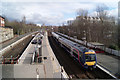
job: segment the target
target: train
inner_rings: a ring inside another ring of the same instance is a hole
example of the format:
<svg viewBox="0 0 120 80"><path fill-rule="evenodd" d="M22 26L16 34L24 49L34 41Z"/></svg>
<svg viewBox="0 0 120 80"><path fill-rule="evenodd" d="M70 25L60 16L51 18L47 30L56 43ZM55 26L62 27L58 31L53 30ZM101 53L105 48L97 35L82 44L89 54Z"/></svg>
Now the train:
<svg viewBox="0 0 120 80"><path fill-rule="evenodd" d="M62 47L76 60L78 61L78 62L83 68L88 69L95 69L96 67L97 62L97 58L96 54L94 50L90 49L79 44L65 38L61 36L54 32L52 32L52 35L53 37L60 45Z"/></svg>

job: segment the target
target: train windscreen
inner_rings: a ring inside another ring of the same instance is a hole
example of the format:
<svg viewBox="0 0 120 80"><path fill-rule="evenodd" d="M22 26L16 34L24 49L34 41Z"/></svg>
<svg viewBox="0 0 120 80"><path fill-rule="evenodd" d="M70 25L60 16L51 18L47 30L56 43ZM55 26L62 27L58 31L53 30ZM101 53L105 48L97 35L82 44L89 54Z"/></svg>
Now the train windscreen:
<svg viewBox="0 0 120 80"><path fill-rule="evenodd" d="M95 61L96 57L96 55L94 54L85 54L85 58L86 62Z"/></svg>

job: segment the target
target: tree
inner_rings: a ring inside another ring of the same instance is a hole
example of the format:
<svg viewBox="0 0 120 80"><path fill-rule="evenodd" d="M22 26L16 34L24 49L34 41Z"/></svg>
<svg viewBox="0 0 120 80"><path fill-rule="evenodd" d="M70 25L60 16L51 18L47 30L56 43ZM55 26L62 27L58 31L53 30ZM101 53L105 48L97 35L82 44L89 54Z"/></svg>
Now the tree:
<svg viewBox="0 0 120 80"><path fill-rule="evenodd" d="M102 21L107 18L107 16L108 12L107 14L108 7L104 4L100 5L99 4L96 8L97 15L101 20Z"/></svg>
<svg viewBox="0 0 120 80"><path fill-rule="evenodd" d="M77 11L77 15L80 16L88 16L88 11L83 9L78 9Z"/></svg>

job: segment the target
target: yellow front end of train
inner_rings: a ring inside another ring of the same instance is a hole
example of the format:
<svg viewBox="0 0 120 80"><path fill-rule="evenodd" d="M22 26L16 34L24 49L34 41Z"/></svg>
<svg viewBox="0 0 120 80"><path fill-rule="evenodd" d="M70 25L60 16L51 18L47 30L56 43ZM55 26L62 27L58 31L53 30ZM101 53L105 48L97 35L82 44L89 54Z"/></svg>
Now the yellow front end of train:
<svg viewBox="0 0 120 80"><path fill-rule="evenodd" d="M85 64L84 62L85 68L96 68L97 61L96 57L96 53L93 51L89 51L91 52L85 52Z"/></svg>

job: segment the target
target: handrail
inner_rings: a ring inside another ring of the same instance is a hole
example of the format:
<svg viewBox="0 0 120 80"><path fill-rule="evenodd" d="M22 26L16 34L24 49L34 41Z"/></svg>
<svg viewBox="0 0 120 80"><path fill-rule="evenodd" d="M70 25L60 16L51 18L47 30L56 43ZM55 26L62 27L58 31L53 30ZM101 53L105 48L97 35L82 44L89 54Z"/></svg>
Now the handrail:
<svg viewBox="0 0 120 80"><path fill-rule="evenodd" d="M1 59L2 63L2 64L9 63L13 64L17 62L18 65L18 61L19 55L18 56L14 58L14 57L11 56L11 58L4 58L3 55Z"/></svg>

